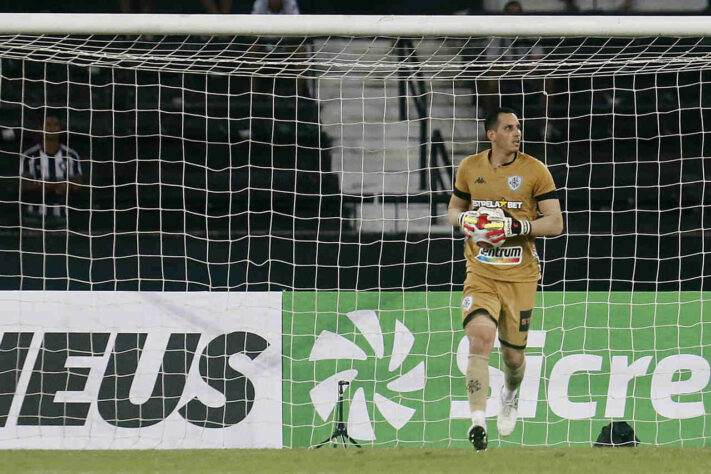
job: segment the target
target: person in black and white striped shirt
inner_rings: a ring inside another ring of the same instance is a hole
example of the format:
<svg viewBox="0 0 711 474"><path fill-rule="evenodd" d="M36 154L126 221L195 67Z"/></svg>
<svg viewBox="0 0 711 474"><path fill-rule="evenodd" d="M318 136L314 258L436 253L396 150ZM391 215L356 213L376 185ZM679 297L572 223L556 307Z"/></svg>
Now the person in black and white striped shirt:
<svg viewBox="0 0 711 474"><path fill-rule="evenodd" d="M82 177L82 169L78 153L60 142L62 127L57 116L47 116L44 123L42 143L38 143L22 153L20 163L20 174L22 185L22 194L21 198L25 208L25 215L59 219L66 218L67 193L75 190Z"/></svg>

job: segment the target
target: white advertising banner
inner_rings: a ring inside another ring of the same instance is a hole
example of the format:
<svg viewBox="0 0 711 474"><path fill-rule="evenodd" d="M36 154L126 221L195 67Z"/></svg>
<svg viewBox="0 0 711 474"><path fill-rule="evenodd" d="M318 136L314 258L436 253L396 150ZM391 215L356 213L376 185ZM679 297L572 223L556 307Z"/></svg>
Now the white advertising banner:
<svg viewBox="0 0 711 474"><path fill-rule="evenodd" d="M9 291L0 293L0 448L83 449L280 448L282 443L281 293L137 292L78 292Z"/></svg>

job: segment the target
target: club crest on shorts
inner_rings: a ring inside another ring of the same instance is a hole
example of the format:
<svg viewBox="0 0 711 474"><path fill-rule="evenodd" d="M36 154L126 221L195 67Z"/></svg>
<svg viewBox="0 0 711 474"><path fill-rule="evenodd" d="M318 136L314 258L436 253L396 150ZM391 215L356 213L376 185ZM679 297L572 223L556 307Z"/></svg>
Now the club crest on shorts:
<svg viewBox="0 0 711 474"><path fill-rule="evenodd" d="M466 296L462 301L462 308L464 311L468 311L472 307L473 303L473 297L471 296Z"/></svg>
<svg viewBox="0 0 711 474"><path fill-rule="evenodd" d="M508 176L508 184L511 190L516 191L521 185L523 180L521 176L517 175L511 175L513 176Z"/></svg>

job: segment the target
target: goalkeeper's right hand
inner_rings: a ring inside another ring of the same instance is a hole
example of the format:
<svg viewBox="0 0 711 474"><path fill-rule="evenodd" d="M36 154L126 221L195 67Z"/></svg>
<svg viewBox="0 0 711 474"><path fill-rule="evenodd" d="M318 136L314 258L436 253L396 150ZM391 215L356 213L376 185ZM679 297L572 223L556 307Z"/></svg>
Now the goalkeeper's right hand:
<svg viewBox="0 0 711 474"><path fill-rule="evenodd" d="M462 212L458 215L458 222L461 229L466 236L469 237L477 230L476 226L480 213L474 210Z"/></svg>

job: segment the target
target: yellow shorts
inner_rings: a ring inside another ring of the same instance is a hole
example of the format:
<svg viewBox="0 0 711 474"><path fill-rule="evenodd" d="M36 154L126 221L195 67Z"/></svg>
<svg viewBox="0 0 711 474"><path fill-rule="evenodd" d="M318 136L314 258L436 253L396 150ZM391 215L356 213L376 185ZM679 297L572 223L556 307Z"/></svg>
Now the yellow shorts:
<svg viewBox="0 0 711 474"><path fill-rule="evenodd" d="M526 347L529 328L536 297L537 281L525 282L512 282L491 280L478 277L471 273L467 273L462 296L462 311L463 327L469 322L477 310L485 310L497 324L499 339L502 345L522 350Z"/></svg>

